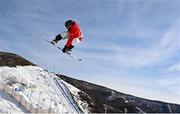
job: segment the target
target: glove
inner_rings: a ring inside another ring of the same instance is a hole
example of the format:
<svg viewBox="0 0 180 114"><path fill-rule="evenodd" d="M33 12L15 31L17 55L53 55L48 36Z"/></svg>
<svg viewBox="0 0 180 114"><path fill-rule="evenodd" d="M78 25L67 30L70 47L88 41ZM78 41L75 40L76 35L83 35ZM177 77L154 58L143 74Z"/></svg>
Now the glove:
<svg viewBox="0 0 180 114"><path fill-rule="evenodd" d="M68 48L69 47L64 46L64 48L62 50L63 53L67 52Z"/></svg>

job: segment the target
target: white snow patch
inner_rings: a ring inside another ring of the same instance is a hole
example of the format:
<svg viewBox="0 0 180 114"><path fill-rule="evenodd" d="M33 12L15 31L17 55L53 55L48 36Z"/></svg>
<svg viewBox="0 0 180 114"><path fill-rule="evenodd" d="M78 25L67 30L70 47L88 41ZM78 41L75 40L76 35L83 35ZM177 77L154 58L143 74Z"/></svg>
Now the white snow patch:
<svg viewBox="0 0 180 114"><path fill-rule="evenodd" d="M84 101L83 102L80 98L80 95L77 93L80 92L85 93L79 89L68 83L63 80L61 80L68 88L73 96L75 101L79 104L77 105L82 109L80 110L84 110L82 111L87 114L88 113L90 113L90 108L89 110L88 103Z"/></svg>
<svg viewBox="0 0 180 114"><path fill-rule="evenodd" d="M19 66L15 67L0 67L0 84L6 84L8 80L7 79L15 78L17 83L12 85L14 88L18 88L19 84L23 84L22 83L26 85L21 93L20 91L19 94L20 94L32 104L37 107L42 107L43 109L54 108L59 113L74 112L73 107L68 102L66 98L64 98L62 91L58 88L56 83L55 83L53 78L56 77L54 74L48 72L43 70L42 68L35 66ZM0 100L0 104L5 104L4 101L7 101L8 104L8 99L3 99L2 95L0 98L4 100ZM8 110L12 110L11 108ZM1 111L1 107L0 109Z"/></svg>
<svg viewBox="0 0 180 114"><path fill-rule="evenodd" d="M17 113L28 113L28 112L24 107L20 107L20 106L17 100L12 97L8 94L7 95L4 91L0 90L0 113L12 113L16 112Z"/></svg>
<svg viewBox="0 0 180 114"><path fill-rule="evenodd" d="M126 96L121 96L117 95L114 91L111 91L111 96L108 97L108 100L111 101L118 98L121 98L125 100L125 103L128 103L128 100L124 97Z"/></svg>

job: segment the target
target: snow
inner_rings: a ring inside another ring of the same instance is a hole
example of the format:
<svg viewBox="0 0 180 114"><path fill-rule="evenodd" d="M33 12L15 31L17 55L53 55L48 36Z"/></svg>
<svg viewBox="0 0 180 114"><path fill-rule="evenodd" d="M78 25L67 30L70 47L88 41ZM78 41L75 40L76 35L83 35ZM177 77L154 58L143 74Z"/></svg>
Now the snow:
<svg viewBox="0 0 180 114"><path fill-rule="evenodd" d="M22 113L28 113L28 112L24 107L20 107L18 101L9 95L4 92L5 91L0 90L0 113L15 113L13 112Z"/></svg>
<svg viewBox="0 0 180 114"><path fill-rule="evenodd" d="M42 107L42 109L48 109L52 108L55 109L55 112L63 113L68 112L74 113L78 113L82 112L78 109L78 106L74 103L71 95L68 88L65 85L62 81L56 78L56 75L47 71L45 71L41 68L36 66L19 66L15 67L0 67L0 85L8 83L8 79L15 79L15 83L12 84L12 87L17 90L20 86L21 87L20 91L17 91L19 95L20 95L30 103L34 105L32 106L38 107ZM8 99L3 99L2 94L1 97L0 104L8 104L10 97L6 98ZM0 107L0 110L5 109ZM22 89L22 85L27 85L23 87ZM13 101L11 103L17 104ZM8 109L12 110L11 107ZM16 111L14 112L18 112L18 110ZM8 107L8 105L7 106L4 107Z"/></svg>
<svg viewBox="0 0 180 114"><path fill-rule="evenodd" d="M62 80L61 80L68 88L73 96L75 100L78 104L78 105L81 109L81 111L82 109L84 113L90 113L90 108L89 110L88 103L86 102L81 100L79 94L77 93L81 92L85 93L72 85Z"/></svg>
<svg viewBox="0 0 180 114"><path fill-rule="evenodd" d="M111 101L115 99L120 98L124 99L125 103L128 103L128 100L124 97L126 96L121 96L117 95L114 91L111 91L111 96L108 97L108 100Z"/></svg>
<svg viewBox="0 0 180 114"><path fill-rule="evenodd" d="M140 112L141 113L145 113L142 109L136 106L136 110L137 108Z"/></svg>
<svg viewBox="0 0 180 114"><path fill-rule="evenodd" d="M107 99L111 101L117 98L117 96L116 96L114 91L111 91L111 96L107 97L109 98Z"/></svg>
<svg viewBox="0 0 180 114"><path fill-rule="evenodd" d="M172 113L172 110L169 104L167 106L169 110L170 113Z"/></svg>

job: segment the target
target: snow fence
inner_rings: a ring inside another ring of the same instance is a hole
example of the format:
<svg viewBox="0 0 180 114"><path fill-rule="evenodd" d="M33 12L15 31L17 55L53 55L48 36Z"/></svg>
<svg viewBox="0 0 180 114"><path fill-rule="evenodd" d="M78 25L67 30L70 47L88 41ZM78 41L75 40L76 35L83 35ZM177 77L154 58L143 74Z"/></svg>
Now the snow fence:
<svg viewBox="0 0 180 114"><path fill-rule="evenodd" d="M15 91L13 87L8 85L3 85L5 84L1 85L0 89L4 91L9 94L18 101L20 106L22 105L23 106L31 113L57 113L57 108L52 108L50 105L49 108L45 109L37 105L35 105L28 101L28 99L25 99L25 98L22 93L21 95L19 92Z"/></svg>

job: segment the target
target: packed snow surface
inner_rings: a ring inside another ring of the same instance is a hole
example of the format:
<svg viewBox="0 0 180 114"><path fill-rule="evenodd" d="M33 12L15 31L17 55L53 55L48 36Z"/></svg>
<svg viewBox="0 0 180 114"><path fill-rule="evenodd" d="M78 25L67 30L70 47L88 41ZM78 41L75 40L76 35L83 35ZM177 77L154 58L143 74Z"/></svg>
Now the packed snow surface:
<svg viewBox="0 0 180 114"><path fill-rule="evenodd" d="M0 90L0 113L15 113L13 112L22 113L28 113L28 112L24 107L20 106L20 105L17 101L17 100L13 98L9 95L4 92L5 91Z"/></svg>
<svg viewBox="0 0 180 114"><path fill-rule="evenodd" d="M70 91L78 105L83 111L85 113L90 113L90 109L91 110L88 106L88 104L85 100L84 102L80 97L79 92L83 92L84 94L84 92L70 84L62 80L62 81Z"/></svg>
<svg viewBox="0 0 180 114"><path fill-rule="evenodd" d="M66 86L63 81L57 78L55 74L45 71L41 68L36 66L19 66L15 67L0 67L0 84L7 84L10 80L14 79L14 83L10 85L20 92L18 93L22 95L26 99L35 106L38 106L44 108L44 109L53 108L58 112L60 113L60 112L64 113L65 112L78 113L82 112L79 108L77 104L74 100L70 93L69 89ZM6 102L8 104L10 98L3 99L3 94L1 91L0 105L4 104L5 100ZM23 111L20 112L26 112L21 108L18 109ZM16 103L12 101L15 105ZM1 108L0 106L0 110L2 110Z"/></svg>

